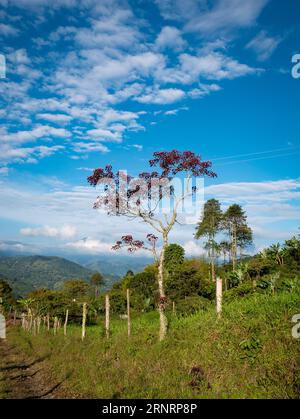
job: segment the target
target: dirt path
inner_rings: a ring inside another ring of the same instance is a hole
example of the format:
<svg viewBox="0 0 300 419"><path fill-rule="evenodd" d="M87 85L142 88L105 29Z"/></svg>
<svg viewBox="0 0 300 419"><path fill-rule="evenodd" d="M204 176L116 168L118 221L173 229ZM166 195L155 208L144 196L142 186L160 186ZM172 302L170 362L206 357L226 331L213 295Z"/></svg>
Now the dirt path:
<svg viewBox="0 0 300 419"><path fill-rule="evenodd" d="M61 386L62 382L52 382L51 374L47 373L45 366L46 357L31 359L19 351L8 342L0 340L0 383L5 390L4 393L0 394L0 398L21 399L27 399L48 398L52 399L57 398L66 398L68 397L62 389Z"/></svg>

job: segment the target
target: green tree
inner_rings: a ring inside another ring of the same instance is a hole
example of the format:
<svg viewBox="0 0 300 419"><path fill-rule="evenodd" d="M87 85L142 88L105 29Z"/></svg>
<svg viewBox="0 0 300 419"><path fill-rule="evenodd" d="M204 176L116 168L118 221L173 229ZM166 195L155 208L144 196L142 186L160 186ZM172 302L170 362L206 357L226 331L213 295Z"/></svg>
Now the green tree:
<svg viewBox="0 0 300 419"><path fill-rule="evenodd" d="M203 212L203 216L196 228L195 238L199 239L202 237L207 237L206 247L208 250L210 260L211 272L211 277L214 282L215 280L215 264L216 252L217 248L215 238L217 234L221 229L222 213L219 201L215 199L210 199L205 203Z"/></svg>
<svg viewBox="0 0 300 419"><path fill-rule="evenodd" d="M208 281L208 275L211 267L207 263L194 260L184 260L184 261L173 274L166 282L166 287L171 300L178 301L190 296L203 296L207 298L210 298L213 285L211 281Z"/></svg>
<svg viewBox="0 0 300 419"><path fill-rule="evenodd" d="M225 240L223 240L219 243L220 249L221 254L222 252L223 258L223 263L225 266L226 260L227 254L228 256L230 261L230 251L231 247L229 242Z"/></svg>
<svg viewBox="0 0 300 419"><path fill-rule="evenodd" d="M172 275L184 261L185 252L183 247L177 244L169 244L166 248L165 252L164 261L164 266L167 273L167 276Z"/></svg>
<svg viewBox="0 0 300 419"><path fill-rule="evenodd" d="M0 298L3 309L7 313L14 303L13 292L13 291L9 284L4 280L2 279L0 279Z"/></svg>
<svg viewBox="0 0 300 419"><path fill-rule="evenodd" d="M263 250L260 254L261 258L264 259L275 262L276 264L281 266L284 264L284 260L285 252L280 243L277 243L272 245L268 248Z"/></svg>
<svg viewBox="0 0 300 419"><path fill-rule="evenodd" d="M247 217L245 212L239 204L230 205L224 214L222 223L223 227L227 231L230 238L230 252L232 263L233 270L235 271L237 263L237 253L238 247L243 248L251 242L252 242L252 233L250 228L247 224Z"/></svg>
<svg viewBox="0 0 300 419"><path fill-rule="evenodd" d="M252 245L253 241L253 233L251 228L247 225L242 226L238 229L237 234L237 246L239 250L241 259L243 256L243 251L247 248Z"/></svg>
<svg viewBox="0 0 300 419"><path fill-rule="evenodd" d="M293 261L298 262L300 261L300 240L298 239L295 236L290 239L285 241L283 249L285 256L292 259Z"/></svg>
<svg viewBox="0 0 300 419"><path fill-rule="evenodd" d="M89 293L90 288L88 283L82 280L76 279L72 280L69 280L65 282L63 288L63 292L66 296L68 298L71 300L78 300L80 301L88 296L88 291Z"/></svg>
<svg viewBox="0 0 300 419"><path fill-rule="evenodd" d="M95 297L96 299L99 295L101 286L102 286L106 283L105 282L103 275L100 272L96 272L92 275L91 280L91 284L94 288L95 292Z"/></svg>

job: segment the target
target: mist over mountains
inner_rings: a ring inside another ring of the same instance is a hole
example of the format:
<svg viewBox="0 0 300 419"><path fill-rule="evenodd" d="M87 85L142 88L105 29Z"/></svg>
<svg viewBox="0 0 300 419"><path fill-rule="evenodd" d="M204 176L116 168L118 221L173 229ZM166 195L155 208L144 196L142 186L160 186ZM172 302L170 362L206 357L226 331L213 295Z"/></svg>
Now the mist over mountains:
<svg viewBox="0 0 300 419"><path fill-rule="evenodd" d="M57 251L53 248L38 248L37 246L16 241L0 241L0 278L7 279L18 295L23 295L37 288L45 287L51 289L58 289L62 287L64 282L69 279L81 279L89 281L92 275L95 271L99 271L104 275L106 283L104 288L108 289L124 275L129 270L136 272L141 271L147 264L151 263L151 259L143 257L135 257L119 255L93 255L77 253Z"/></svg>

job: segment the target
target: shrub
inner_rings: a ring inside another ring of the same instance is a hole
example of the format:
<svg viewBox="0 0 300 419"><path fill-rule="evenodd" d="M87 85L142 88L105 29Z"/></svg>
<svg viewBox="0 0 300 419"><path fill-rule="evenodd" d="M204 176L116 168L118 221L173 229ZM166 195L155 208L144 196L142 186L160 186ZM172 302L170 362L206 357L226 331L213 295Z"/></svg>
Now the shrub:
<svg viewBox="0 0 300 419"><path fill-rule="evenodd" d="M175 307L176 309L176 314L180 316L187 316L193 314L194 314L200 311L204 311L208 310L208 309L211 304L209 300L203 297L199 296L191 296L185 298L178 301Z"/></svg>
<svg viewBox="0 0 300 419"><path fill-rule="evenodd" d="M230 289L224 293L224 301L231 301L235 299L237 297L244 297L253 294L255 291L251 282L245 282L235 287Z"/></svg>

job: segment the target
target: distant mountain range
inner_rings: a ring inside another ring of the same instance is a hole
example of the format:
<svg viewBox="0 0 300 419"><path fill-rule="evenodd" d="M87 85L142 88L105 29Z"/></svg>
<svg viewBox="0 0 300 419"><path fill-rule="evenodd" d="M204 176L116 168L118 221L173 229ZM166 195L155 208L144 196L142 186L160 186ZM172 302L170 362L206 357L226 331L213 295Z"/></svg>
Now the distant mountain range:
<svg viewBox="0 0 300 419"><path fill-rule="evenodd" d="M0 239L0 257L3 256L27 256L37 254L39 254L39 248L33 245L27 244L21 242L8 240L6 241L1 241Z"/></svg>
<svg viewBox="0 0 300 419"><path fill-rule="evenodd" d="M140 257L136 257L117 255L100 256L74 253L66 253L59 256L52 255L55 249L45 249L43 254L35 254L40 251L36 246L15 241L0 241L0 278L6 279L14 289L15 294L19 295L23 295L35 289L43 287L51 289L57 289L61 288L64 282L69 279L81 279L89 281L92 274L96 271L101 272L105 279L105 284L104 289L110 289L112 285L122 277L129 270L136 272L143 270L146 265L151 263L151 259Z"/></svg>
<svg viewBox="0 0 300 419"><path fill-rule="evenodd" d="M59 257L33 256L12 256L8 257L0 257L0 278L7 279L10 284L13 288L15 293L23 295L35 289L43 287L51 289L58 289L62 286L64 281L75 278L87 280L90 278L93 272L75 263Z"/></svg>
<svg viewBox="0 0 300 419"><path fill-rule="evenodd" d="M11 256L7 257L0 257L0 279L5 279L13 288L15 295L24 295L33 290L39 288L60 289L65 281L71 279L81 279L89 281L92 275L95 270L89 269L63 258L58 257L36 256ZM104 275L106 283L105 288L110 288L115 281L119 280L119 277L112 275Z"/></svg>
<svg viewBox="0 0 300 419"><path fill-rule="evenodd" d="M135 273L142 271L145 267L147 265L151 263L151 260L147 258L137 257L138 258L122 256L115 255L114 257L99 257L91 259L87 261L82 262L82 265L91 270L100 272L104 275L110 274L119 276L121 277L125 275L128 270L131 270Z"/></svg>
<svg viewBox="0 0 300 419"><path fill-rule="evenodd" d="M86 253L71 252L62 249L52 248L42 248L32 244L27 244L15 241L0 241L0 256L33 256L37 255L48 256L56 256L64 258L79 264L91 270L96 270L105 275L110 275L121 276L125 275L128 270L132 270L134 272L138 272L144 269L144 267L152 262L151 258L144 257L137 254L133 255L121 255L116 253L112 255L93 255Z"/></svg>

